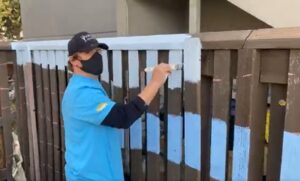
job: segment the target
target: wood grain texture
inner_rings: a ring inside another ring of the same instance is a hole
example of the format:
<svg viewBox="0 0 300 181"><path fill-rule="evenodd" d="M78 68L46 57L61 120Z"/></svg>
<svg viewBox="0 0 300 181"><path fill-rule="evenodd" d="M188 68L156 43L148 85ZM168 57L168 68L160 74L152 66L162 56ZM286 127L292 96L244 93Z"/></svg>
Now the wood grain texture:
<svg viewBox="0 0 300 181"><path fill-rule="evenodd" d="M271 97L270 116L269 139L268 147L267 166L267 180L270 181L276 180L280 180L281 158L282 152L283 136L285 117L286 104L285 106L287 91L287 86L285 85L272 84L271 87Z"/></svg>
<svg viewBox="0 0 300 181"><path fill-rule="evenodd" d="M235 138L233 169L233 179L261 180L263 175L264 136L267 100L267 86L259 82L260 62L260 56L258 50L243 49L245 50L239 50L238 59L238 68L237 91L237 110ZM247 138L243 137L247 135Z"/></svg>

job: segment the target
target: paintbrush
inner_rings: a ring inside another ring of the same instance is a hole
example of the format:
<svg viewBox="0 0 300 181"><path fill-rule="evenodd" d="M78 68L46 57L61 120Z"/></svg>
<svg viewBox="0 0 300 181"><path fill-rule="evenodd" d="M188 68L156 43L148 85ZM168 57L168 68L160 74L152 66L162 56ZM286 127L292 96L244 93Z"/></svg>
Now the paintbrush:
<svg viewBox="0 0 300 181"><path fill-rule="evenodd" d="M183 66L182 64L170 64L171 68L172 71L179 70L181 70ZM153 71L155 67L148 67L143 70L146 72L152 72Z"/></svg>

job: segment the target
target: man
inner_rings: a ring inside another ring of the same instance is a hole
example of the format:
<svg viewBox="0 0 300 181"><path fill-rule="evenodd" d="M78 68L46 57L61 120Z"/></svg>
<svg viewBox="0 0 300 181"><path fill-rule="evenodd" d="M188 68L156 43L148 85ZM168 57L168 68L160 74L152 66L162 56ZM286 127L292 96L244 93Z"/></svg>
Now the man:
<svg viewBox="0 0 300 181"><path fill-rule="evenodd" d="M171 72L171 67L167 64L160 64L154 68L152 78L149 83L139 95L132 101L127 104L120 104L116 103L109 98L98 80L98 76L102 73L102 62L101 49L108 49L107 44L99 43L88 32L80 32L73 37L68 43L69 61L69 66L74 73L68 84L62 102L62 112L64 121L66 150L65 155L66 163L65 167L66 177L68 181L95 181L124 180L123 173L120 143L121 142L118 128L129 128L144 112L149 104L155 96L159 89L164 83L167 77Z"/></svg>

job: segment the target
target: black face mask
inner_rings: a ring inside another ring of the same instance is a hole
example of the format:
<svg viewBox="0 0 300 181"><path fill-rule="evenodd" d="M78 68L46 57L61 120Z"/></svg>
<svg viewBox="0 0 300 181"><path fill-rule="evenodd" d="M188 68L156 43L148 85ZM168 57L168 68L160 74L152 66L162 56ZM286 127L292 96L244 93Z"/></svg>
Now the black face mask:
<svg viewBox="0 0 300 181"><path fill-rule="evenodd" d="M101 74L103 70L102 55L97 52L91 57L91 58L85 61L81 61L82 67L81 69L86 72L97 76Z"/></svg>

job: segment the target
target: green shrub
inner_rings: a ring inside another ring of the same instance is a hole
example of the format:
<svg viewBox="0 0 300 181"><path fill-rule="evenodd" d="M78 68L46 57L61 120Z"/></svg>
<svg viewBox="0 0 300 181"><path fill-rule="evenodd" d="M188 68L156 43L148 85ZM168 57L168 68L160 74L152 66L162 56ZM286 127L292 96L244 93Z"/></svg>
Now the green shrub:
<svg viewBox="0 0 300 181"><path fill-rule="evenodd" d="M21 25L20 6L19 0L0 0L0 39L20 39Z"/></svg>

